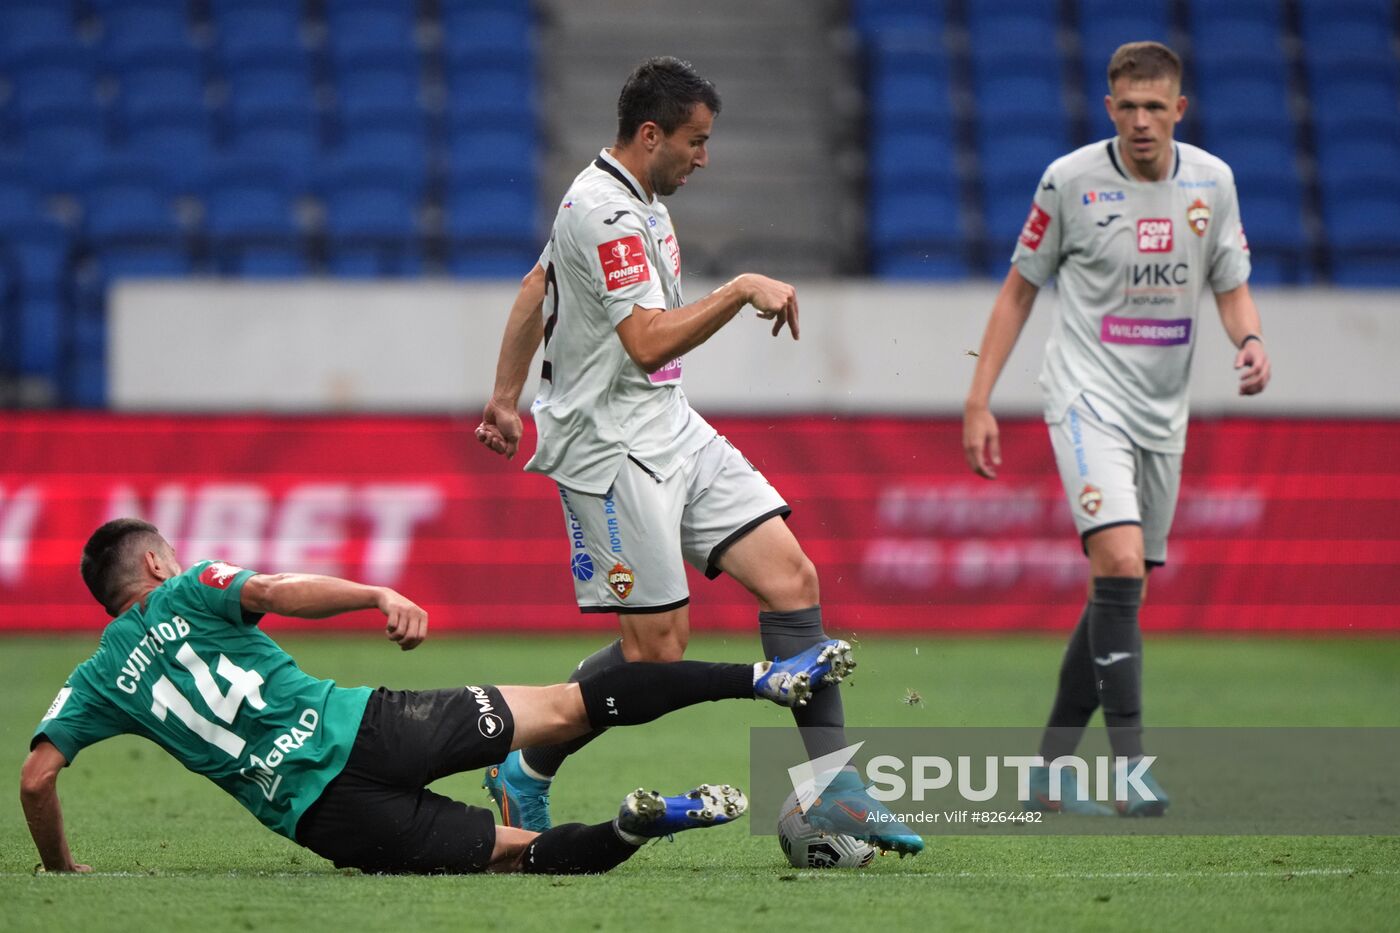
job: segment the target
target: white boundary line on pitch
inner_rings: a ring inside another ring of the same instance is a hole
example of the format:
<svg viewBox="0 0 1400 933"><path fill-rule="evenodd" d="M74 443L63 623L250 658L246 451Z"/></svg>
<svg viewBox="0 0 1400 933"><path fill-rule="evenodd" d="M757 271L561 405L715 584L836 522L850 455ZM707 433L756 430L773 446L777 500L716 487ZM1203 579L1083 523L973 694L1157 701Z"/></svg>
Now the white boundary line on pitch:
<svg viewBox="0 0 1400 933"><path fill-rule="evenodd" d="M1282 869L1274 871L1174 871L1160 872L1146 871L1038 873L957 872L911 873L910 877L938 879L994 880L1115 880L1193 878L1257 878L1280 879L1295 877L1335 877L1357 875L1368 876L1389 876L1400 875L1400 870L1340 868L1312 868ZM827 871L800 871L798 877L829 877L836 873ZM845 877L859 877L876 878L885 876L847 873Z"/></svg>

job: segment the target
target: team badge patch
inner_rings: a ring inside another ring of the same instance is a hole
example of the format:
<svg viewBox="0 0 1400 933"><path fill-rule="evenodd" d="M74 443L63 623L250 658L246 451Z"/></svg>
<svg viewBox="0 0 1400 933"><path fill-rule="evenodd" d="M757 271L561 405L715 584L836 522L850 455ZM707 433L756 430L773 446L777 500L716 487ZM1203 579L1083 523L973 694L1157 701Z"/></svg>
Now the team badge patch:
<svg viewBox="0 0 1400 933"><path fill-rule="evenodd" d="M613 592L621 599L625 600L630 594L636 581L633 572L619 561L610 570L608 576L608 583Z"/></svg>
<svg viewBox="0 0 1400 933"><path fill-rule="evenodd" d="M1102 494L1100 490L1091 484L1086 484L1079 496L1079 504L1084 511L1091 516L1096 515L1102 504Z"/></svg>
<svg viewBox="0 0 1400 933"><path fill-rule="evenodd" d="M575 579L581 582L587 582L593 578L595 571L593 562L589 554L582 552L575 554L571 561L571 572Z"/></svg>
<svg viewBox="0 0 1400 933"><path fill-rule="evenodd" d="M1188 224L1193 232L1198 236L1203 236L1211 216L1211 209L1202 199L1198 198L1188 207L1186 214Z"/></svg>
<svg viewBox="0 0 1400 933"><path fill-rule="evenodd" d="M597 248L603 270L606 288L610 291L651 280L650 270L645 254L645 248L640 235L633 234L601 244Z"/></svg>
<svg viewBox="0 0 1400 933"><path fill-rule="evenodd" d="M672 267L673 276L679 277L681 270L681 262L679 246L674 234L669 234L663 242L663 246L666 248Z"/></svg>
<svg viewBox="0 0 1400 933"><path fill-rule="evenodd" d="M1033 203L1028 217L1024 225L1018 241L1032 251L1036 251L1041 243L1052 217L1038 205Z"/></svg>
<svg viewBox="0 0 1400 933"><path fill-rule="evenodd" d="M227 589L233 579L243 568L217 561L208 565L201 573L199 577L200 582L208 586L222 590Z"/></svg>

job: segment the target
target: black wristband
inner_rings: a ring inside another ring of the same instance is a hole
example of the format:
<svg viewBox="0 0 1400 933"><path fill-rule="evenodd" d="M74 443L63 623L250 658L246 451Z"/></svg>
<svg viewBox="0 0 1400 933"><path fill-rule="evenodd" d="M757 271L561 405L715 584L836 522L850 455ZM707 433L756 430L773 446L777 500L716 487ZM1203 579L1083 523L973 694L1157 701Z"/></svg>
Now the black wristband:
<svg viewBox="0 0 1400 933"><path fill-rule="evenodd" d="M1257 334L1249 334L1241 340L1238 346L1241 350L1245 344L1251 340L1255 340L1262 343L1263 341L1261 336Z"/></svg>

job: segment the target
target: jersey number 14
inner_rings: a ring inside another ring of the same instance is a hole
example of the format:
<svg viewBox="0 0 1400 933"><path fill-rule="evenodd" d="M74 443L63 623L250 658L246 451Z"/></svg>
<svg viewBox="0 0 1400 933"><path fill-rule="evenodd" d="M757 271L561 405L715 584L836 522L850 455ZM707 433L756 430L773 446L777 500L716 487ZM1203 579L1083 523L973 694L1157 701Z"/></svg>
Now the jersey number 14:
<svg viewBox="0 0 1400 933"><path fill-rule="evenodd" d="M242 703L246 701L255 709L265 709L266 703L259 692L264 679L257 672L243 669L221 654L218 659L217 674L230 684L226 693L220 690L208 665L186 641L181 646L175 657L191 675L201 696L214 715L227 724L232 724ZM163 675L153 684L151 712L163 723L171 713L198 736L235 758L241 757L246 741L223 726L202 716L168 677Z"/></svg>

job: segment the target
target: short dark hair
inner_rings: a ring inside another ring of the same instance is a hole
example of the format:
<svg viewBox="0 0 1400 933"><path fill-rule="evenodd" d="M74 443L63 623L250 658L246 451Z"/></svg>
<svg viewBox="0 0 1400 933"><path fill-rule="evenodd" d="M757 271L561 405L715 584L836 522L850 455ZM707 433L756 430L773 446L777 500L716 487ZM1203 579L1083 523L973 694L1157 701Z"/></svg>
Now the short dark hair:
<svg viewBox="0 0 1400 933"><path fill-rule="evenodd" d="M1107 71L1110 93L1115 81L1120 77L1127 77L1133 80L1150 81L1165 77L1173 80L1180 86L1182 75L1181 59L1169 47L1154 41L1140 41L1122 44L1111 57Z"/></svg>
<svg viewBox="0 0 1400 933"><path fill-rule="evenodd" d="M713 83L699 75L691 64L671 56L660 56L646 59L636 67L625 82L618 99L618 143L624 143L630 140L642 124L649 121L656 123L665 134L671 134L689 118L695 105L704 103L715 116L721 111L721 101Z"/></svg>
<svg viewBox="0 0 1400 933"><path fill-rule="evenodd" d="M121 599L139 568L138 559L143 552L165 543L155 525L142 520L133 518L119 518L105 523L94 532L85 545L80 566L82 579L93 596L111 616L115 616L122 610Z"/></svg>

